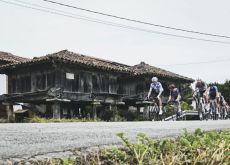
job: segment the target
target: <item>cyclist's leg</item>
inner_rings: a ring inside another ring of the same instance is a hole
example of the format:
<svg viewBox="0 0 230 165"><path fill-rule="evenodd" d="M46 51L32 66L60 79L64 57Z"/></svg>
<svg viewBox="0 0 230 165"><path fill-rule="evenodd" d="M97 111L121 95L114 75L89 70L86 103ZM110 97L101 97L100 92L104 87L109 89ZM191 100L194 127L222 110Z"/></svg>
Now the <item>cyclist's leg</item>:
<svg viewBox="0 0 230 165"><path fill-rule="evenodd" d="M209 106L209 96L207 90L206 90L203 95L203 96L205 100L205 109L208 110L209 109L208 104Z"/></svg>
<svg viewBox="0 0 230 165"><path fill-rule="evenodd" d="M161 95L158 100L159 111L159 115L162 115L163 111L162 104L162 100Z"/></svg>
<svg viewBox="0 0 230 165"><path fill-rule="evenodd" d="M216 114L218 117L220 113L219 112L220 106L219 101L217 96L215 99L215 108Z"/></svg>

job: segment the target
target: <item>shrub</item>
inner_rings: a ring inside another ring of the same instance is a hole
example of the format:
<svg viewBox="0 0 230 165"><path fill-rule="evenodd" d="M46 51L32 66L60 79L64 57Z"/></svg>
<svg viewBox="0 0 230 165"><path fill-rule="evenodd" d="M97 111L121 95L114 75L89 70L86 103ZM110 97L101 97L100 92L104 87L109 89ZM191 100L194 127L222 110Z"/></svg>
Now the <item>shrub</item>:
<svg viewBox="0 0 230 165"><path fill-rule="evenodd" d="M137 134L137 143L131 143L128 138L125 137L123 133L116 134L122 139L124 145L122 148L114 148L108 149L101 153L101 160L102 164L136 164L140 165L149 164L173 164L208 164L212 165L217 164L230 164L230 131L217 131L205 132L200 129L197 129L194 134L191 134L185 129L183 135L175 139L171 139L155 140L149 138L144 134Z"/></svg>

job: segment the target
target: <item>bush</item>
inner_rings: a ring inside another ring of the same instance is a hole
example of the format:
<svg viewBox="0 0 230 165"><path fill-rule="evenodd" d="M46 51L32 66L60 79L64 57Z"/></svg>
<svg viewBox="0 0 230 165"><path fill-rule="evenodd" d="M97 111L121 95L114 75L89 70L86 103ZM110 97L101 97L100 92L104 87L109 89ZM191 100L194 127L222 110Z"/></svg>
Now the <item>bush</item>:
<svg viewBox="0 0 230 165"><path fill-rule="evenodd" d="M8 120L6 119L0 118L0 123L8 123Z"/></svg>
<svg viewBox="0 0 230 165"><path fill-rule="evenodd" d="M52 119L43 118L36 116L32 117L34 118L27 118L25 122L32 123L53 123L68 122L90 122L101 121L100 119L96 119L96 120L88 118L84 118L80 119L76 118L70 119L64 119L66 118L61 119L57 119L51 118Z"/></svg>
<svg viewBox="0 0 230 165"><path fill-rule="evenodd" d="M112 148L104 150L100 154L100 164L136 164L140 165L155 164L161 165L168 164L199 164L203 165L208 164L212 165L217 164L230 164L230 131L217 131L205 132L200 129L197 129L194 134L190 134L185 129L183 135L175 139L171 139L155 140L149 138L144 134L141 133L137 135L137 143L131 143L128 138L126 138L122 132L117 134L122 140L124 144L122 148Z"/></svg>
<svg viewBox="0 0 230 165"><path fill-rule="evenodd" d="M183 101L181 103L181 109L184 110L193 110L193 107L187 103Z"/></svg>

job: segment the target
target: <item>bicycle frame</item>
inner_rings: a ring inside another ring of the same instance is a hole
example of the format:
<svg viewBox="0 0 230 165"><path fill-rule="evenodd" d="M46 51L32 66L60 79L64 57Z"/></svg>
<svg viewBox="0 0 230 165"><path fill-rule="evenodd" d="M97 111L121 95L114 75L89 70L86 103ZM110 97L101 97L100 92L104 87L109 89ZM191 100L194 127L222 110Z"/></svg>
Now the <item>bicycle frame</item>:
<svg viewBox="0 0 230 165"><path fill-rule="evenodd" d="M205 99L202 97L198 96L198 99L197 97L195 98L196 102L196 106L198 111L198 113L200 120L203 120L205 117L207 120L207 117L205 113Z"/></svg>
<svg viewBox="0 0 230 165"><path fill-rule="evenodd" d="M158 99L156 98L154 98L153 103L153 105L151 109L150 110L150 118L151 118L155 121L163 120L164 116L163 118L164 110L162 114L159 114L160 110L160 108L158 104Z"/></svg>
<svg viewBox="0 0 230 165"><path fill-rule="evenodd" d="M179 119L181 115L179 111L179 103L176 101L171 101L170 100L169 105L173 107L174 113L176 116L176 120L178 120ZM174 118L173 119L174 121Z"/></svg>
<svg viewBox="0 0 230 165"><path fill-rule="evenodd" d="M218 108L216 104L215 100L209 100L210 108L209 112L211 117L211 119L216 120L218 119L218 114L217 116Z"/></svg>
<svg viewBox="0 0 230 165"><path fill-rule="evenodd" d="M222 105L220 106L220 110L219 114L220 112L220 117L221 119L225 119L227 116L227 109L226 105Z"/></svg>

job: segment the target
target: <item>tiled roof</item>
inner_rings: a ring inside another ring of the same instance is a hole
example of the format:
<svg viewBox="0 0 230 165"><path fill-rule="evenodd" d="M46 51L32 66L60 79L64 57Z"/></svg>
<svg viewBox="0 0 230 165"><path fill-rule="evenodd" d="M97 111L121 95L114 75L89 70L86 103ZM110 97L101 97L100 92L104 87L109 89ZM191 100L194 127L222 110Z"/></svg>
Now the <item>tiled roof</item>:
<svg viewBox="0 0 230 165"><path fill-rule="evenodd" d="M131 75L132 76L140 76L146 74L154 75L163 77L167 77L186 80L187 81L194 81L190 78L188 78L168 71L143 63L143 62L139 64L134 66L130 66L123 64L98 58L93 57L80 54L72 52L67 50L63 50L56 53L45 55L47 56L38 57L32 58L34 59L22 61L15 64L10 64L0 67L0 71L5 69L9 69L23 66L27 66L41 63L49 61L61 61L62 63L66 63L77 64L83 66L85 66L99 69L104 70L108 70L123 73L127 73Z"/></svg>
<svg viewBox="0 0 230 165"><path fill-rule="evenodd" d="M5 52L0 51L0 61L8 63L15 63L28 61L29 59L13 55L13 54Z"/></svg>
<svg viewBox="0 0 230 165"><path fill-rule="evenodd" d="M139 63L141 64L135 65L130 67L130 70L132 70L136 76L145 75L147 74L157 76L173 78L178 79L182 79L188 81L193 81L193 79L183 76L180 75L163 69L152 66L143 62Z"/></svg>
<svg viewBox="0 0 230 165"><path fill-rule="evenodd" d="M121 72L129 72L128 65L126 65L110 61L97 58L80 54L68 51L69 50L63 50L56 53L50 54L40 57L36 57L32 59L27 61L23 61L16 64L11 64L0 67L0 70L3 69L7 68L8 69L12 67L27 66L41 63L49 61L54 61L52 60L60 61L64 63L69 63L96 68L105 70L109 70Z"/></svg>

